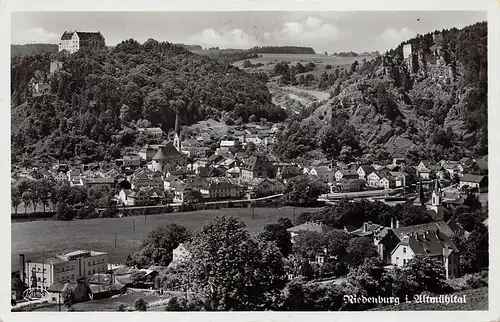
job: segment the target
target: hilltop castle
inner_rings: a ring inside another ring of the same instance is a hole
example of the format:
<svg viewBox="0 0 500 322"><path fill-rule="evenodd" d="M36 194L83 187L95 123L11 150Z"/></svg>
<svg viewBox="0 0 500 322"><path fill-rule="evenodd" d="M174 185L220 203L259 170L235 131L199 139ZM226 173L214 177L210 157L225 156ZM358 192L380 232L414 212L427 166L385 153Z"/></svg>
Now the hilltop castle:
<svg viewBox="0 0 500 322"><path fill-rule="evenodd" d="M65 50L69 52L69 53L73 53L77 51L81 48L85 48L100 49L105 47L105 39L100 32L95 32L65 31L62 36L59 45L59 51Z"/></svg>

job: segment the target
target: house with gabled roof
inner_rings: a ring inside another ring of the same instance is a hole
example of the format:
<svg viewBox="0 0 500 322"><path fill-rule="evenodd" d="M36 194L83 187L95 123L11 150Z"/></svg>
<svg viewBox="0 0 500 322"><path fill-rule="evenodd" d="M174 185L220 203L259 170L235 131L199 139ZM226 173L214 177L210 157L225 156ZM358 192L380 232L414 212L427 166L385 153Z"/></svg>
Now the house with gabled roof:
<svg viewBox="0 0 500 322"><path fill-rule="evenodd" d="M249 182L256 178L270 178L274 177L274 168L272 164L264 157L260 156L253 156L243 161L245 162L240 166L240 172L241 170L240 176L241 180L245 182Z"/></svg>
<svg viewBox="0 0 500 322"><path fill-rule="evenodd" d="M488 176L477 175L471 174L465 174L460 180L460 182L459 187L462 188L466 186L470 188L475 188L479 192L484 192L488 191Z"/></svg>
<svg viewBox="0 0 500 322"><path fill-rule="evenodd" d="M265 196L283 193L285 186L279 181L275 179L254 178L253 180L248 183L249 190L251 190L254 196L261 196L259 197Z"/></svg>
<svg viewBox="0 0 500 322"><path fill-rule="evenodd" d="M382 178L382 176L376 171L372 172L366 177L366 185L370 187L379 187L380 181Z"/></svg>
<svg viewBox="0 0 500 322"><path fill-rule="evenodd" d="M409 226L399 227L399 222L395 225L391 224L391 228L386 227L377 231L374 236L374 242L381 259L385 262L398 266L404 266L408 260L412 258L416 255L420 255L434 257L441 261L447 271L447 276L457 276L458 270L459 253L456 251L456 247L451 240L456 233L443 221L429 223Z"/></svg>
<svg viewBox="0 0 500 322"><path fill-rule="evenodd" d="M357 172L359 177L359 179L366 180L368 175L373 172L375 172L375 170L373 166L368 166L362 165L357 168Z"/></svg>
<svg viewBox="0 0 500 322"><path fill-rule="evenodd" d="M317 166L312 168L309 172L310 175L313 175L317 177L325 183L332 182L335 180L335 172L331 170L328 166Z"/></svg>
<svg viewBox="0 0 500 322"><path fill-rule="evenodd" d="M361 237L368 237L373 238L374 234L387 227L385 227L381 225L372 223L373 222L367 221L369 222L364 222L362 226L360 228L347 232L350 234L354 236Z"/></svg>
<svg viewBox="0 0 500 322"><path fill-rule="evenodd" d="M341 169L343 170L337 170L335 173L335 180L338 181L342 178L349 179L358 179L359 177L358 172L354 170L350 170L344 169L346 170Z"/></svg>
<svg viewBox="0 0 500 322"><path fill-rule="evenodd" d="M390 189L392 189L396 187L396 181L395 177L389 172L381 171L379 173L380 179L378 187L382 187L387 190Z"/></svg>
<svg viewBox="0 0 500 322"><path fill-rule="evenodd" d="M408 261L418 255L426 257L430 257L435 259L442 263L445 273L447 279L459 276L459 269L460 253L458 249L451 239L451 238L442 233L438 230L434 231L426 230L422 232L411 232L407 233L391 253L391 264L404 268Z"/></svg>
<svg viewBox="0 0 500 322"><path fill-rule="evenodd" d="M240 186L232 183L233 182L217 179L219 178L215 178L211 180L209 179L204 186L199 189L199 190L203 197L212 200L216 200L236 198L241 198L244 189Z"/></svg>

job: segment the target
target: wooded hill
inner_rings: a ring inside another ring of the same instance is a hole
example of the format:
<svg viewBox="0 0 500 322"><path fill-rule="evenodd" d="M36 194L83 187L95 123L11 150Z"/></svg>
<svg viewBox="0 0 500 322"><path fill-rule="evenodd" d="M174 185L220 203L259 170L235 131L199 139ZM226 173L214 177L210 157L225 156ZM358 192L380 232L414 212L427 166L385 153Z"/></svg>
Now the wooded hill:
<svg viewBox="0 0 500 322"><path fill-rule="evenodd" d="M282 79L292 84L312 86L331 93L331 99L305 108L300 115L290 120L280 136L280 152L287 157L307 155L319 150L331 157L346 159L362 155L367 160L386 160L393 156L405 156L412 160L429 159L437 161L443 158L459 159L464 156L480 156L488 154L487 125L487 23L483 22L459 30L455 28L418 36L403 43L396 48L370 61L355 62L350 69L325 71L313 85L304 80L304 75L295 74L298 68L290 68L290 75L283 75ZM404 44L412 44L412 54L406 61L403 56Z"/></svg>
<svg viewBox="0 0 500 322"><path fill-rule="evenodd" d="M189 124L211 117L220 117L224 112L234 119L242 118L245 122L252 114L256 119L265 118L270 121L283 121L286 117L286 112L271 103L271 96L266 86L267 76L262 74L249 74L237 68L191 52L180 46L149 40L142 45L131 39L118 44L115 48L98 51L81 50L69 56L44 54L12 57L11 64L12 127L11 140L13 162L24 160L29 163L35 161L57 159L73 159L77 154L86 162L118 157L123 147L133 145L136 139L134 125L159 126L165 131L173 128L176 111L180 114L181 124ZM52 75L48 73L51 59L62 60L63 68ZM38 94L34 89L32 80L40 85Z"/></svg>

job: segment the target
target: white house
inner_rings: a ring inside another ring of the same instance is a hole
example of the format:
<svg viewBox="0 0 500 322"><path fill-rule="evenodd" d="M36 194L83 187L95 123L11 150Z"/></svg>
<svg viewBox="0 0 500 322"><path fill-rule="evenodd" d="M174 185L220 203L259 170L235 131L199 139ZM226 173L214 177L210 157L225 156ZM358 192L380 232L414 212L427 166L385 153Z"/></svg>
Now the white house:
<svg viewBox="0 0 500 322"><path fill-rule="evenodd" d="M362 166L358 167L357 171L359 178L359 179L366 180L367 176L371 173L376 171L375 170L373 167L374 166Z"/></svg>
<svg viewBox="0 0 500 322"><path fill-rule="evenodd" d="M381 177L376 171L371 173L370 173L367 178L366 184L370 187L379 187Z"/></svg>

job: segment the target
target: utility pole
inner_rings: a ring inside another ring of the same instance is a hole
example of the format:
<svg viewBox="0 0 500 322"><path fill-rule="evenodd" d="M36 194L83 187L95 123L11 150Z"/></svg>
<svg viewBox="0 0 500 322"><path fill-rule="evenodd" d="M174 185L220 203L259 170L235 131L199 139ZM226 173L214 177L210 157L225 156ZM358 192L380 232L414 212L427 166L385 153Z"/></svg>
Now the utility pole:
<svg viewBox="0 0 500 322"><path fill-rule="evenodd" d="M116 249L117 245L117 235L115 232L114 239L114 246Z"/></svg>
<svg viewBox="0 0 500 322"><path fill-rule="evenodd" d="M252 219L255 219L255 209L252 203L251 207L252 205Z"/></svg>
<svg viewBox="0 0 500 322"><path fill-rule="evenodd" d="M296 224L295 209L294 207L293 209L293 224L295 225Z"/></svg>
<svg viewBox="0 0 500 322"><path fill-rule="evenodd" d="M58 300L58 311L61 311L61 305L60 298L61 294L59 291L58 295L59 293Z"/></svg>
<svg viewBox="0 0 500 322"><path fill-rule="evenodd" d="M133 231L135 234L135 218L133 221Z"/></svg>

